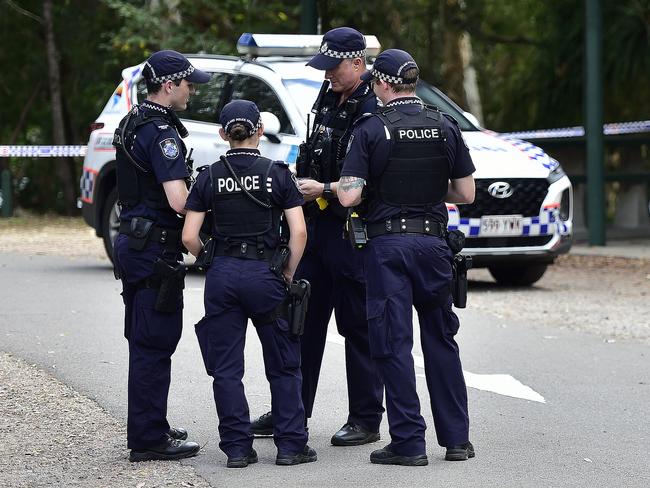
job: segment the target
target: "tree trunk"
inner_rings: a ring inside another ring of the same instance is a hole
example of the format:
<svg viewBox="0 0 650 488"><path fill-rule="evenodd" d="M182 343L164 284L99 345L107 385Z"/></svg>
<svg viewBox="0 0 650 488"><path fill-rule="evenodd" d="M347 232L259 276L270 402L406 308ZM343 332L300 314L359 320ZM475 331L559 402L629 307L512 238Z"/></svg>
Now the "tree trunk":
<svg viewBox="0 0 650 488"><path fill-rule="evenodd" d="M53 141L55 145L66 145L64 124L59 57L55 41L53 19L53 0L44 0L43 5L44 22L46 38L46 47L48 67L48 78L50 90L53 131ZM70 170L71 164L66 160L57 158L55 162L57 175L62 188L66 215L72 215L75 211L75 202L74 175Z"/></svg>
<svg viewBox="0 0 650 488"><path fill-rule="evenodd" d="M478 84L476 71L473 65L472 58L473 54L470 34L465 31L460 38L460 51L463 70L463 85L468 105L468 109L478 120L481 125L483 125L483 121L482 106Z"/></svg>

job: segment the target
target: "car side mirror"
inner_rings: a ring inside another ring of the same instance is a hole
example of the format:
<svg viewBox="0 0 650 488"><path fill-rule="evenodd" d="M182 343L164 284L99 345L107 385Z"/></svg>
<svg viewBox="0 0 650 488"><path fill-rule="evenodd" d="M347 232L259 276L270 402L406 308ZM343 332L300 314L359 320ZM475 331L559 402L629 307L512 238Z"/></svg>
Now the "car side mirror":
<svg viewBox="0 0 650 488"><path fill-rule="evenodd" d="M261 119L264 126L264 134L271 143L277 144L281 142L277 136L280 132L280 122L278 118L274 113L264 111L260 113Z"/></svg>

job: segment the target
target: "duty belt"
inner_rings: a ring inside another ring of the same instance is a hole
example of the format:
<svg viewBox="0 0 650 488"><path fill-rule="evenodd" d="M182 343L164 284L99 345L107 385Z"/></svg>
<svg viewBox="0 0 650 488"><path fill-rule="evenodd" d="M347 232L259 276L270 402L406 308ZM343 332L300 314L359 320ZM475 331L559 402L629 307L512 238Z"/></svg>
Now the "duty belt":
<svg viewBox="0 0 650 488"><path fill-rule="evenodd" d="M270 261L276 249L272 249L265 246L261 248L255 245L244 242L238 243L229 243L222 241L218 241L215 249L214 256L227 256L247 259L262 260Z"/></svg>
<svg viewBox="0 0 650 488"><path fill-rule="evenodd" d="M427 217L412 218L400 217L388 219L383 222L371 223L366 225L367 237L370 239L381 235L390 234L404 234L427 235L441 237L445 237L447 233L446 226L439 222L433 220Z"/></svg>
<svg viewBox="0 0 650 488"><path fill-rule="evenodd" d="M168 229L156 226L153 227L147 236L147 240L164 244L166 249L173 251L177 250L177 248L181 241L181 231L176 229ZM119 232L128 236L131 235L131 220L126 221L121 221L119 227Z"/></svg>

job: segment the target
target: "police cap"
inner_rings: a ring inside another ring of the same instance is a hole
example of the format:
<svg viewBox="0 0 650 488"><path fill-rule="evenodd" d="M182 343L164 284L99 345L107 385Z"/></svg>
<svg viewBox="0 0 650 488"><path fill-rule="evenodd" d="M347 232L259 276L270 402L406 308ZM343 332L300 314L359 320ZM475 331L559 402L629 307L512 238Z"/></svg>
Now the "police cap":
<svg viewBox="0 0 650 488"><path fill-rule="evenodd" d="M260 126L261 121L259 109L255 103L247 100L233 100L224 106L219 117L219 122L222 126L223 130L228 133L230 128L236 123L244 125L248 131L250 137Z"/></svg>
<svg viewBox="0 0 650 488"><path fill-rule="evenodd" d="M196 83L205 83L209 81L211 75L195 68L184 55L172 50L163 50L155 53L150 56L145 63L143 71L143 75L147 80L157 84L162 84L164 81L185 79L189 82Z"/></svg>
<svg viewBox="0 0 650 488"><path fill-rule="evenodd" d="M362 57L366 56L366 42L364 37L361 33L354 29L349 27L340 27L328 31L323 37L319 52L306 64L320 70L329 70L334 68L340 64L343 59L350 59Z"/></svg>
<svg viewBox="0 0 650 488"><path fill-rule="evenodd" d="M388 49L379 54L374 63L371 71L368 71L360 77L365 81L369 81L374 78L394 84L408 84L415 83L419 77L411 78L404 78L403 73L412 68L418 68L417 64L408 52L398 49Z"/></svg>

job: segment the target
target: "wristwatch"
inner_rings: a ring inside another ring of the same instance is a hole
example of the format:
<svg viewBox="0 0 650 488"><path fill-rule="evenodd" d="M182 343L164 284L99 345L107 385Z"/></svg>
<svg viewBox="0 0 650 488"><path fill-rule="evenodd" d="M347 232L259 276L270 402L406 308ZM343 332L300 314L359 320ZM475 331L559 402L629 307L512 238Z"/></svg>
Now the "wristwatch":
<svg viewBox="0 0 650 488"><path fill-rule="evenodd" d="M329 182L325 183L324 182L323 194L322 192L322 197L328 200L333 198L335 197L334 193L331 188L331 184Z"/></svg>

